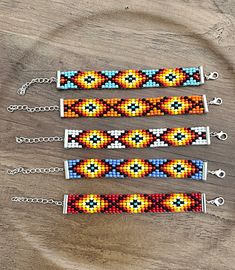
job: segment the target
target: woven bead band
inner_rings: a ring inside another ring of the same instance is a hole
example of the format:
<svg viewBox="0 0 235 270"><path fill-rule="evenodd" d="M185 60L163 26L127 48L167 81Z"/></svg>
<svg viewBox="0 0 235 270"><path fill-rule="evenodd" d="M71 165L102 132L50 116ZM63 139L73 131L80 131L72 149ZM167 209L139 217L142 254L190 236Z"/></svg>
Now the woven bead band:
<svg viewBox="0 0 235 270"><path fill-rule="evenodd" d="M201 193L193 193L189 194L185 193L174 193L170 194L114 194L106 195L84 194L74 194L64 195L63 213L66 214L93 213L107 213L111 214L118 213L139 213L150 212L154 213L158 212L160 213L165 212L205 212L205 195Z"/></svg>
<svg viewBox="0 0 235 270"><path fill-rule="evenodd" d="M202 114L208 111L208 109L205 96L184 96L180 97L165 97L134 99L116 99L118 98L110 99L76 99L60 100L60 107L61 117L71 118L78 117L123 117L146 116L172 115L189 114Z"/></svg>
<svg viewBox="0 0 235 270"><path fill-rule="evenodd" d="M101 149L107 148L111 149L128 148L139 148L158 147L175 146L198 145L210 145L210 132L209 127L189 127L187 128L164 128L158 129L136 130L69 130L65 129L64 144L64 148L90 148Z"/></svg>
<svg viewBox="0 0 235 270"><path fill-rule="evenodd" d="M123 178L128 177L133 178L144 177L167 178L167 177L182 178L190 178L196 180L206 180L207 168L207 162L200 160L178 160L156 159L130 159L126 160L122 159L114 160L116 159L88 159L82 160L76 159L78 160L65 160L65 175L66 179L93 178L105 177L108 178Z"/></svg>
<svg viewBox="0 0 235 270"><path fill-rule="evenodd" d="M200 85L204 83L204 77L202 67L191 67L189 68L180 68L168 69L164 68L153 70L128 70L120 71L116 70L112 71L60 71L57 72L57 88L65 90L68 89L132 89L141 88L160 87L183 86L196 86Z"/></svg>

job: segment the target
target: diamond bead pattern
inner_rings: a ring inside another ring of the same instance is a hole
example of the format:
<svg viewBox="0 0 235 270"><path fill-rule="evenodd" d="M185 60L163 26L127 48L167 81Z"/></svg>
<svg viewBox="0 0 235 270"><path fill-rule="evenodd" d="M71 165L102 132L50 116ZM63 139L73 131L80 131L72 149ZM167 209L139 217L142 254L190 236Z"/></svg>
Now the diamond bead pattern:
<svg viewBox="0 0 235 270"><path fill-rule="evenodd" d="M61 108L63 113L63 117L69 118L80 117L124 117L147 116L173 115L190 114L201 114L205 113L205 109L203 96L183 96L179 97L168 97L146 98L116 99L118 98L110 99L72 99L62 100L63 108Z"/></svg>
<svg viewBox="0 0 235 270"><path fill-rule="evenodd" d="M133 178L146 177L165 178L169 177L180 178L190 178L196 180L203 180L203 168L204 162L201 160L178 160L156 159L142 160L144 159L131 159L127 160L121 159L116 160L114 159L91 159L81 160L77 159L75 160L70 160L66 161L66 165L65 169L68 179L93 178L105 177L110 178L123 178L128 177Z"/></svg>
<svg viewBox="0 0 235 270"><path fill-rule="evenodd" d="M154 213L159 212L202 212L202 197L201 193L193 193L189 194L183 193L161 194L109 194L105 195L85 194L72 194L66 195L66 204L64 207L64 212L68 214L90 213L107 213L111 214L120 213L143 213L150 212Z"/></svg>
<svg viewBox="0 0 235 270"><path fill-rule="evenodd" d="M141 88L160 87L183 86L197 86L202 84L202 80L200 72L200 67L191 67L189 68L178 68L170 69L164 68L152 70L133 70L133 69L121 71L116 70L112 71L64 71L58 72L58 83L57 87L64 90L69 89L134 89Z"/></svg>
<svg viewBox="0 0 235 270"><path fill-rule="evenodd" d="M100 130L65 130L65 148L104 148L114 149L123 148L139 148L156 147L175 146L198 145L205 145L209 144L208 137L209 139L209 131L207 127L191 127L187 128L163 128L159 129L137 130L106 130L108 131Z"/></svg>

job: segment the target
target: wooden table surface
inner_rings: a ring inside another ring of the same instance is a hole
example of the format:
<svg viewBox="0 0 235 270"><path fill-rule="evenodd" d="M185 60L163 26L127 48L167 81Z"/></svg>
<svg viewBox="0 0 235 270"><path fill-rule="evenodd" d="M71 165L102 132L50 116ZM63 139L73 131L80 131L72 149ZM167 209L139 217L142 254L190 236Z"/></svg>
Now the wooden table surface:
<svg viewBox="0 0 235 270"><path fill-rule="evenodd" d="M234 189L235 185L234 174L234 93L234 14L235 4L234 0L194 1L190 0L184 1L146 1L129 0L123 1L96 1L41 0L35 1L22 0L18 1L0 1L1 39L1 73L1 141L0 246L1 269L93 269L131 269L135 270L150 269L195 269L228 270L235 269L234 252ZM223 106L211 106L208 114L200 116L185 116L114 119L61 119L56 112L32 114L22 112L8 113L5 108L10 104L47 105L57 104L60 97L66 98L75 97L152 97L164 95L189 95L191 94L207 94L208 98L219 97L223 99ZM208 206L208 214L195 214L191 213L162 215L147 214L139 215L84 215L64 216L60 207L43 205L11 203L11 196L30 196L62 199L63 193L130 193L135 192L154 193L175 192L190 192L197 191L206 192L208 198L223 196L226 202L222 207ZM204 159L209 161L209 169L223 168L227 172L226 178L220 179L210 175L207 182L170 179L134 179L117 180L106 179L70 181L64 180L63 174L45 175L7 175L6 170L19 166L32 167L47 167L62 166L63 160L77 158L169 158ZM206 71L219 71L220 78L199 87L135 90L74 91L60 92L52 85L38 85L31 88L26 96L17 96L16 91L19 86L35 77L47 77L54 76L56 70L92 69L96 70L109 69L148 68L194 66L203 65ZM87 129L119 129L195 126L208 125L215 131L223 130L229 134L228 141L220 141L213 137L211 146L198 146L173 148L108 150L65 150L61 143L29 145L15 143L15 136L46 136L63 135L64 128Z"/></svg>

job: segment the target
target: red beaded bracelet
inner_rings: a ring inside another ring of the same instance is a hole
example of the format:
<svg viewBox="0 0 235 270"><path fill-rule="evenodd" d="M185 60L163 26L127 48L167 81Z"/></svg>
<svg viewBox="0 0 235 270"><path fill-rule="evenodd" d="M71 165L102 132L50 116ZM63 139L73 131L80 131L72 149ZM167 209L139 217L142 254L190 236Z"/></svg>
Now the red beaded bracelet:
<svg viewBox="0 0 235 270"><path fill-rule="evenodd" d="M212 200L207 201L205 193L180 193L158 194L141 194L137 193L133 194L107 194L103 195L87 194L74 194L64 195L64 200L60 201L52 199L25 197L13 197L10 199L14 202L36 203L47 204L55 204L63 207L63 214L76 214L87 213L85 214L100 213L112 214L119 213L168 213L191 212L201 212L206 213L206 204L212 204L219 206L224 204L224 200L222 197L218 197Z"/></svg>
<svg viewBox="0 0 235 270"><path fill-rule="evenodd" d="M211 101L207 102L205 95L200 95L198 96L176 96L151 98L147 98L109 99L60 99L60 106L57 105L47 106L30 107L27 105L11 105L6 109L10 112L19 111L26 111L30 113L39 112L60 111L60 116L64 118L91 117L124 117L147 116L175 115L192 114L203 114L208 112L208 105L222 105L222 98L215 98Z"/></svg>

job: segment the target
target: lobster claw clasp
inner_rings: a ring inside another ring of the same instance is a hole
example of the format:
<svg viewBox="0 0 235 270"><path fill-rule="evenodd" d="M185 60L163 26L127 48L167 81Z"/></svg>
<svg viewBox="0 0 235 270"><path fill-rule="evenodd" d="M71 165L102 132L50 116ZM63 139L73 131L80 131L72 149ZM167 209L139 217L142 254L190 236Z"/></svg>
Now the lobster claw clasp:
<svg viewBox="0 0 235 270"><path fill-rule="evenodd" d="M224 178L226 175L225 171L221 169L217 169L219 170L211 171L209 171L207 172L213 175L215 175L219 178Z"/></svg>
<svg viewBox="0 0 235 270"><path fill-rule="evenodd" d="M223 100L222 99L218 97L214 97L213 100L209 101L208 104L211 105L218 105L218 106L222 104L223 102Z"/></svg>
<svg viewBox="0 0 235 270"><path fill-rule="evenodd" d="M224 131L220 131L218 132L212 132L209 134L213 137L216 137L220 140L225 141L223 140L227 140L228 136L227 133L223 132Z"/></svg>
<svg viewBox="0 0 235 270"><path fill-rule="evenodd" d="M207 75L205 74L206 81L207 80L214 80L218 79L219 75L219 73L217 72L211 72Z"/></svg>
<svg viewBox="0 0 235 270"><path fill-rule="evenodd" d="M209 204L212 204L218 206L222 206L224 203L224 198L222 197L218 197L214 199L206 202Z"/></svg>
<svg viewBox="0 0 235 270"><path fill-rule="evenodd" d="M228 136L225 132L221 131L219 132L218 132L216 136L221 140L226 140Z"/></svg>

